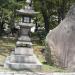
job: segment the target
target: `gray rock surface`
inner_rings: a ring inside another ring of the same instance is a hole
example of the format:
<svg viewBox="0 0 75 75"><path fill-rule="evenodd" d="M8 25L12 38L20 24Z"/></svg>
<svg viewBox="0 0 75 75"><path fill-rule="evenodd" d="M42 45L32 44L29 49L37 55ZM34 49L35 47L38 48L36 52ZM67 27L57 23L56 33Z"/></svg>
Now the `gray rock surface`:
<svg viewBox="0 0 75 75"><path fill-rule="evenodd" d="M71 7L68 13L67 14L66 18L55 28L51 31L49 32L46 38L46 41L50 50L51 50L51 59L53 60L54 64L59 66L60 67L64 67L69 69L73 71L75 71L75 5L71 6Z"/></svg>

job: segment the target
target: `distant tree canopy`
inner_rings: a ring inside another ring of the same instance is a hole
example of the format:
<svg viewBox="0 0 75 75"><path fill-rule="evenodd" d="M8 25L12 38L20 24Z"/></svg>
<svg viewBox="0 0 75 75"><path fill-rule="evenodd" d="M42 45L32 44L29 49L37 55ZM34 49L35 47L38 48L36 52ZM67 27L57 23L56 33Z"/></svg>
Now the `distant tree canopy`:
<svg viewBox="0 0 75 75"><path fill-rule="evenodd" d="M75 1L75 0L33 0L34 2L34 6L35 10L39 11L40 13L41 15L42 13L41 18L44 18L41 20L44 24L45 32L48 33L50 29L52 29L58 25L61 21L62 20L65 18L66 13L69 9L69 8Z"/></svg>
<svg viewBox="0 0 75 75"><path fill-rule="evenodd" d="M15 14L16 9L20 9L21 8L25 5L25 0L0 0L0 35L2 35L3 31L4 24L7 23L8 24L10 28L14 27L14 22L16 18L16 12Z"/></svg>
<svg viewBox="0 0 75 75"><path fill-rule="evenodd" d="M62 20L64 19L65 15L69 8L75 1L75 0L33 0L33 6L35 10L41 12L37 15L38 23L37 24L44 27L45 29L46 35L48 33L50 29L52 29L58 25L61 21ZM17 19L16 12L15 14L16 9L19 9L25 6L26 3L24 2L27 0L0 0L0 36L2 34L4 26L3 26L6 22L8 24L11 29L14 25L14 21Z"/></svg>

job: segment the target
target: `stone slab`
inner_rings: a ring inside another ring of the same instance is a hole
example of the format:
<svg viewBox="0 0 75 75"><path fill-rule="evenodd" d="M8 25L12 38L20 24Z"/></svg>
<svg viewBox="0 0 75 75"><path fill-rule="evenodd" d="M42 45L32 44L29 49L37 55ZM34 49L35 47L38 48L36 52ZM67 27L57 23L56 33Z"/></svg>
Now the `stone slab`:
<svg viewBox="0 0 75 75"><path fill-rule="evenodd" d="M33 43L29 42L17 41L16 44L17 47L27 47L31 48L32 46L32 44Z"/></svg>
<svg viewBox="0 0 75 75"><path fill-rule="evenodd" d="M12 73L2 72L4 73L0 73L0 75L14 75L14 73Z"/></svg>
<svg viewBox="0 0 75 75"><path fill-rule="evenodd" d="M32 27L36 25L32 23L25 23L19 22L19 26L27 28L31 28Z"/></svg>
<svg viewBox="0 0 75 75"><path fill-rule="evenodd" d="M38 69L36 70L41 69L41 65L39 64L35 64L23 63L9 63L9 67L12 69L18 70L31 69Z"/></svg>
<svg viewBox="0 0 75 75"><path fill-rule="evenodd" d="M53 72L55 73L47 72L48 73L44 72L34 72L36 73L32 72L25 72L21 73L11 72L0 72L0 75L75 75L75 73L61 73Z"/></svg>
<svg viewBox="0 0 75 75"><path fill-rule="evenodd" d="M22 55L11 55L9 60L11 61L9 62L20 63L36 63L36 60L34 56L30 56Z"/></svg>
<svg viewBox="0 0 75 75"><path fill-rule="evenodd" d="M18 62L13 62L17 60L14 60L14 56L9 56L6 61L5 66L6 67L8 67L12 69L18 70L31 69L37 69L38 70L42 68L42 65L39 61L35 55L34 56L33 54L32 59L34 59L29 61L34 61L36 63L31 63L33 62L29 63L27 62L26 64L25 62L21 60L21 61L20 63L18 59ZM22 62L22 63L21 64L21 62Z"/></svg>
<svg viewBox="0 0 75 75"><path fill-rule="evenodd" d="M33 48L26 48L22 47L19 47L15 48L15 54L16 54L20 55L18 54L24 55L22 54L27 55L32 55L33 53Z"/></svg>
<svg viewBox="0 0 75 75"><path fill-rule="evenodd" d="M18 40L21 41L30 42L31 40L29 36L23 36L23 35L19 37Z"/></svg>

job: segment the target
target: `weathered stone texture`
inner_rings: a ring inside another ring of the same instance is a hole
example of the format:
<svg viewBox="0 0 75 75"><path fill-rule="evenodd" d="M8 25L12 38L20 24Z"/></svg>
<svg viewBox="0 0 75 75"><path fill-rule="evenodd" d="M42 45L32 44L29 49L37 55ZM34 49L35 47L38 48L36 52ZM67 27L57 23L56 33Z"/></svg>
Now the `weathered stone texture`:
<svg viewBox="0 0 75 75"><path fill-rule="evenodd" d="M49 47L51 51L52 59L53 60L55 65L57 65L61 67L65 67L74 71L75 71L74 68L75 70L75 5L73 5L70 9L68 13L67 14L66 18L55 28L51 31L49 32L46 38L46 42L47 42Z"/></svg>

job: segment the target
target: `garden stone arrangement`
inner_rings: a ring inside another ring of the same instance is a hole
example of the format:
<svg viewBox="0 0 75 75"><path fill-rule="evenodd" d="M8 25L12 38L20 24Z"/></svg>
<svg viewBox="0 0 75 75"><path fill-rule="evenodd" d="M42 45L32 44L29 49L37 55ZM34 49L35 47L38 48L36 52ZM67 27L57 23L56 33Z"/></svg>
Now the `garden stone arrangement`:
<svg viewBox="0 0 75 75"><path fill-rule="evenodd" d="M48 33L47 38L46 36L46 41L50 50L51 50L51 56L52 58L51 59L53 60L54 64L60 67L63 67L69 69L71 71L75 71L75 5L73 5L70 9L65 18L58 26Z"/></svg>
<svg viewBox="0 0 75 75"><path fill-rule="evenodd" d="M42 66L42 65L38 60L36 56L33 52L32 43L31 42L31 38L29 36L31 27L35 25L30 21L32 21L32 17L33 17L39 12L35 12L32 7L32 1L30 0L29 2L28 0L26 1L28 5L24 7L26 8L18 10L17 9L17 13L22 19L21 18L22 21L17 24L20 26L20 34L18 38L18 41L16 43L16 47L14 51L9 55L11 56L8 56L4 65L7 69L7 66L9 68L17 70L33 69L35 69L40 70Z"/></svg>

